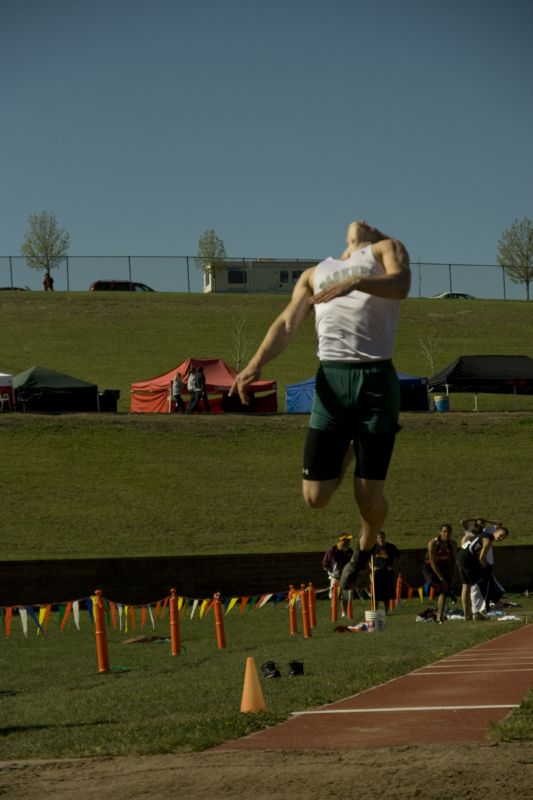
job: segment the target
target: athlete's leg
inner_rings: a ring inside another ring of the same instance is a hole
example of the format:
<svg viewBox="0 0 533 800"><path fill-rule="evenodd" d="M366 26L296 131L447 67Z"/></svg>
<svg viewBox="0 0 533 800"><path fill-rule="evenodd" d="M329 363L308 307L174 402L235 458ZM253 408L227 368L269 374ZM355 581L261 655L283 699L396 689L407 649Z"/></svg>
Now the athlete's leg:
<svg viewBox="0 0 533 800"><path fill-rule="evenodd" d="M341 483L349 463L353 460L354 455L350 445L350 438L346 433L308 428L304 451L304 459L302 488L303 496L307 504L314 508L322 508L327 506L333 494Z"/></svg>
<svg viewBox="0 0 533 800"><path fill-rule="evenodd" d="M309 480L304 477L302 484L302 491L305 502L312 508L323 508L327 506L332 496L341 483L348 467L354 456L352 449L348 444L348 448L342 462L341 470L337 478L325 480Z"/></svg>
<svg viewBox="0 0 533 800"><path fill-rule="evenodd" d="M480 587L478 583L471 585L470 592L471 610L473 614L480 613L484 611L484 598Z"/></svg>
<svg viewBox="0 0 533 800"><path fill-rule="evenodd" d="M378 534L382 529L387 514L388 504L384 492L385 480L372 480L355 476L354 481L354 492L361 519L361 528L359 542L360 550L371 550L376 543Z"/></svg>
<svg viewBox="0 0 533 800"><path fill-rule="evenodd" d="M445 606L446 594L442 592L438 594L437 611L437 621L444 621L444 610Z"/></svg>
<svg viewBox="0 0 533 800"><path fill-rule="evenodd" d="M363 433L359 436L354 436L354 450L356 454L356 466L354 480L354 493L361 520L360 539L352 557L343 570L340 582L341 589L351 588L356 585L357 578L367 567L371 557L372 551L387 514L388 507L384 492L385 480L394 445L395 431L384 434Z"/></svg>
<svg viewBox="0 0 533 800"><path fill-rule="evenodd" d="M461 599L464 615L464 619L468 620L472 619L471 589L470 584L469 584L462 583Z"/></svg>
<svg viewBox="0 0 533 800"><path fill-rule="evenodd" d="M354 479L354 492L357 506L359 511L361 527L359 540L352 557L343 570L340 582L341 589L347 589L354 585L359 575L368 565L378 534L382 528L387 514L388 506L384 493L384 480L377 480L365 478L356 475Z"/></svg>

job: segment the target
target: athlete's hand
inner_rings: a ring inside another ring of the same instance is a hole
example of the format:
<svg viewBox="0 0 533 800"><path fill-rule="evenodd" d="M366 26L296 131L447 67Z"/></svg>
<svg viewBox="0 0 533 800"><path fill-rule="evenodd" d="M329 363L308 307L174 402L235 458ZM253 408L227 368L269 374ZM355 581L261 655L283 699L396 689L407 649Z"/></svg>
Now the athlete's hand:
<svg viewBox="0 0 533 800"><path fill-rule="evenodd" d="M359 280L358 278L350 277L338 283L333 284L312 296L309 301L311 305L328 302L333 299L338 297L345 296L356 289Z"/></svg>
<svg viewBox="0 0 533 800"><path fill-rule="evenodd" d="M247 388L250 384L259 379L261 374L258 368L248 366L238 374L231 385L228 395L231 397L234 393L238 393L240 399L243 405L249 405L249 395L247 391Z"/></svg>

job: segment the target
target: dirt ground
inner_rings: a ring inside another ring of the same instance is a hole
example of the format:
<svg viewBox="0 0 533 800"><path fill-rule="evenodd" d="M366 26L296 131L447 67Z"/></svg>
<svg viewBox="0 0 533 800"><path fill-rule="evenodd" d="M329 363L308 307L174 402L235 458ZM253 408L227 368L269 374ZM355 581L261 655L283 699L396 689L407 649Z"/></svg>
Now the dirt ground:
<svg viewBox="0 0 533 800"><path fill-rule="evenodd" d="M531 797L533 789L533 743L522 744L472 745L457 747L431 747L409 746L395 748L292 752L269 751L251 753L211 751L195 754L75 760L0 762L0 795L13 800L97 800L109 796L116 800L167 799L174 797L186 800L201 798L252 798L256 800L280 800L313 797L318 799L340 797L362 800L401 800L413 798L428 800L477 799L518 800Z"/></svg>

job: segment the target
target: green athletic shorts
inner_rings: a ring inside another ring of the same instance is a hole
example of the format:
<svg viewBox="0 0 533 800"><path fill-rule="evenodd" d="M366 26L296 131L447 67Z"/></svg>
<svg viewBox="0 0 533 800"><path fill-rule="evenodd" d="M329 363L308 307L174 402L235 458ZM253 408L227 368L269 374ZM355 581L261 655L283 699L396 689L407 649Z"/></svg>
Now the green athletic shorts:
<svg viewBox="0 0 533 800"><path fill-rule="evenodd" d="M355 474L360 477L384 481L392 454L395 436L399 428L400 393L398 376L391 360L367 363L322 362L316 377L315 392L304 454L303 478L309 480L328 480L338 477L348 447L352 442L356 458Z"/></svg>

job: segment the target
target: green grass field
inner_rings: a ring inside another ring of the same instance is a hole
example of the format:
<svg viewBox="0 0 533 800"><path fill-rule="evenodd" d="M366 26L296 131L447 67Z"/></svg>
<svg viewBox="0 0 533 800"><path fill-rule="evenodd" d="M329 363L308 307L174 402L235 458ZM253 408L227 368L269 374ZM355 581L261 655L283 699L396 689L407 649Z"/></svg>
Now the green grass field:
<svg viewBox="0 0 533 800"><path fill-rule="evenodd" d="M2 533L3 558L131 555L200 552L248 552L323 548L334 531L355 528L350 486L346 483L329 508L318 514L304 507L300 499L299 470L307 417L227 415L193 418L118 414L60 416L0 415L0 432L6 466L0 497L8 521ZM6 293L0 299L3 330L1 369L17 372L36 362L98 383L100 387L121 389L120 408L127 410L130 382L159 374L188 356L218 355L231 362L234 319L244 318L254 347L286 299L270 296L91 293L27 293ZM479 397L480 413L405 414L390 474L388 531L402 547L422 547L439 522L478 514L505 519L520 544L533 542L526 486L531 466L533 397L485 395ZM513 301L443 301L423 299L403 302L395 360L399 370L428 375L420 342L431 342L437 370L461 354L492 353L528 354L531 305ZM285 383L312 376L316 367L313 326L309 321L289 349L264 371L279 382L279 401L283 407ZM453 395L452 408L473 408L472 395ZM194 537L188 518L194 517Z"/></svg>
<svg viewBox="0 0 533 800"><path fill-rule="evenodd" d="M355 532L357 524L349 479L345 482L326 510L307 509L301 497L300 478L301 453L307 417L228 415L185 417L178 415L73 415L51 416L0 414L0 433L5 457L0 497L3 514L2 559L324 550L339 529ZM502 518L512 530L511 544L533 544L529 504L533 423L532 414L404 414L387 486L390 508L386 529L390 539L403 548L423 547L443 520L458 526L461 518L483 514L490 519Z"/></svg>
<svg viewBox="0 0 533 800"><path fill-rule="evenodd" d="M131 383L164 373L188 357L218 356L234 365L234 343L235 319L244 319L251 348L255 349L275 315L280 312L286 302L285 297L253 295L210 295L155 293L69 293L22 292L1 294L0 315L2 319L2 352L0 370L19 372L37 363L98 384L100 389L116 388L121 390L120 410L128 410ZM533 304L517 301L448 301L424 299L409 299L403 302L394 360L398 369L413 374L431 376L431 370L425 359L422 344L430 345L436 372L461 355L494 354L533 355L530 332L533 312ZM310 318L290 348L265 369L265 377L278 380L280 406L284 407L284 385L311 377L316 370L313 324ZM479 398L479 410L533 408L533 399L484 395ZM452 408L473 409L472 395L453 395Z"/></svg>
<svg viewBox="0 0 533 800"><path fill-rule="evenodd" d="M300 459L307 417L230 415L187 417L119 414L90 415L0 415L2 533L0 559L324 550L339 529L355 532L357 525L348 481L327 509L317 512L306 508L300 496ZM324 603L320 607L320 625L312 641L290 640L284 606L270 604L263 610L227 617L228 650L216 651L212 619L183 621L184 655L171 659L167 644L124 645L124 634L110 631L111 662L130 671L97 676L93 632L87 620L79 633L71 625L61 634L52 620L46 636L24 638L14 624L10 639L0 642L2 725L0 729L0 757L11 758L169 751L178 748L201 749L302 709L342 697L498 634L499 626L415 625L415 605L390 618L385 636L340 636L332 633ZM188 356L219 356L232 363L233 319L244 316L253 348L285 301L282 297L236 296L7 293L0 301L3 334L0 370L18 372L36 363L121 391L120 411L127 412L130 383L165 372ZM389 538L403 548L424 546L441 522L479 514L504 520L513 532L512 544L533 544L529 504L533 426L533 398L482 395L479 400L480 413L472 413L473 396L454 395L450 414L404 414L387 488L391 509L386 528ZM428 375L421 344L430 342L437 370L462 354L530 354L531 306L521 302L408 300L403 305L395 362L398 370ZM284 679L265 686L269 714L258 719L238 714L245 656L254 655L257 664L272 658L285 668L290 658L302 658L307 666L304 681ZM295 344L265 370L265 377L278 379L280 406L284 406L284 384L312 376L316 368L313 325L307 324ZM530 698L495 734L508 740L533 736L532 706Z"/></svg>
<svg viewBox="0 0 533 800"><path fill-rule="evenodd" d="M318 625L310 639L304 640L298 611L298 635L290 637L285 602L245 612L234 610L225 616L227 649L217 650L213 615L181 619L182 654L172 658L168 641L125 644L128 639L141 635L168 637L168 617L140 630L137 610L137 627L128 631L108 630L111 673L98 675L93 627L85 612L78 632L71 618L62 633L52 613L46 634L37 636L32 622L26 639L15 617L10 638L0 643L2 721L0 725L0 759L95 756L201 750L287 717L292 711L308 709L360 691L508 631L519 623L477 623L450 622L443 626L415 623L416 612L422 607L418 600L406 601L402 609L388 616L384 633L340 634L333 632L328 601L317 602ZM263 661L274 660L281 666L281 679L261 680L268 712L260 714L240 714L240 703L247 655L254 657L258 672ZM508 721L494 730L493 737L507 740L532 738L533 716L530 700L516 713L517 727ZM288 678L288 661L295 659L304 661L304 677ZM515 596L521 616L532 614L533 600ZM364 619L364 604L355 603L356 622Z"/></svg>

